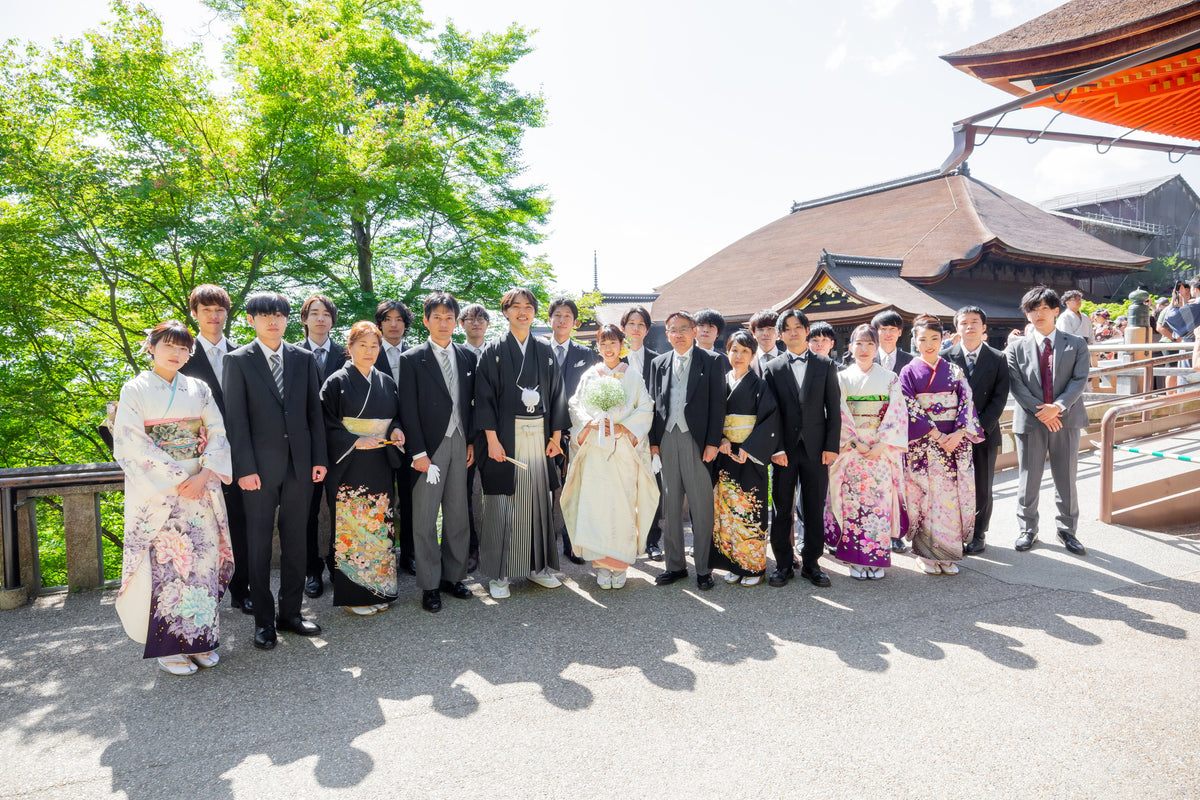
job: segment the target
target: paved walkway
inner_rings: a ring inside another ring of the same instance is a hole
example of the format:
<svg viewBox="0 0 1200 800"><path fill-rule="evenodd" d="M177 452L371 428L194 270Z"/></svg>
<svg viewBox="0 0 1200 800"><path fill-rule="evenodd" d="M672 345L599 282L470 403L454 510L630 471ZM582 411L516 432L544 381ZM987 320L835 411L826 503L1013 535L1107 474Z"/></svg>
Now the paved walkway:
<svg viewBox="0 0 1200 800"><path fill-rule="evenodd" d="M521 582L501 605L482 594L464 603L448 598L440 615L425 614L410 580L392 611L362 620L331 608L329 595L307 605L326 632L312 641L284 634L274 653L252 649L250 619L226 609L221 666L181 680L157 671L122 634L108 592L50 596L20 610L0 613L0 798L20 798L599 797L846 797L1195 798L1200 792L1197 697L1200 693L1200 545L1187 528L1168 534L1124 529L1095 522L1098 457L1090 453L1081 462L1085 559L1070 557L1052 537L1024 555L1013 551L1015 470L1001 474L990 547L957 577L926 577L903 557L883 582L857 583L832 564L833 587L821 591L799 581L784 589L728 587L701 594L692 583L660 589L649 583L658 566L642 562L624 590L600 592L586 569L567 565L568 586L550 591ZM1188 466L1121 455L1121 478ZM1043 505L1044 530L1052 531L1052 490ZM1200 440L1171 444L1200 454Z"/></svg>

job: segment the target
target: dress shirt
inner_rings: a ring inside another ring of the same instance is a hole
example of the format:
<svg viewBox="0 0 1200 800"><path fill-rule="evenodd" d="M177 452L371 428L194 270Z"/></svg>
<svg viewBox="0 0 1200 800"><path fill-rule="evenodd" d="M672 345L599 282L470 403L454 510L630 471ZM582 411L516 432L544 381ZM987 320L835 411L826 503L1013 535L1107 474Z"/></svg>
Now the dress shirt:
<svg viewBox="0 0 1200 800"><path fill-rule="evenodd" d="M889 354L882 350L882 347L879 351L879 360L881 364L890 371L894 371L894 367L897 360L897 352L895 349Z"/></svg>
<svg viewBox="0 0 1200 800"><path fill-rule="evenodd" d="M224 335L215 345L202 336L198 336L198 339L213 370L219 386L223 389L223 369L224 357L229 353L228 343Z"/></svg>
<svg viewBox="0 0 1200 800"><path fill-rule="evenodd" d="M1044 346L1043 342L1048 339L1051 344L1051 372L1053 376L1053 366L1056 355L1058 344L1056 335L1057 328L1046 335L1042 334L1035 329L1032 330L1036 351L1039 356ZM1065 413L1065 409L1061 403L1055 401L1054 405L1058 406ZM1039 368L1039 377L1040 375L1040 366Z"/></svg>
<svg viewBox="0 0 1200 800"><path fill-rule="evenodd" d="M978 360L983 348L983 343L981 339L980 345L973 350L968 351L963 346L964 358L965 362L969 364L973 361L976 368L978 365Z"/></svg>
<svg viewBox="0 0 1200 800"><path fill-rule="evenodd" d="M323 371L325 364L328 364L331 356L331 340L327 338L323 345L317 345L310 339L305 340L309 349L313 352L314 358L317 358L318 364ZM317 350L324 351L323 361L317 357Z"/></svg>
<svg viewBox="0 0 1200 800"><path fill-rule="evenodd" d="M803 389L809 352L807 350L805 353L797 355L789 352L786 357L788 358L791 368L796 380L798 392L802 393ZM802 403L803 401L803 395L801 394Z"/></svg>
<svg viewBox="0 0 1200 800"><path fill-rule="evenodd" d="M402 350L402 343L397 345L393 345L385 341L383 344L384 351L390 367L393 379L398 379L398 373L399 361Z"/></svg>
<svg viewBox="0 0 1200 800"><path fill-rule="evenodd" d="M637 350L630 349L627 357L627 361L630 369L634 370L637 374L642 375L643 373L645 351L644 347Z"/></svg>
<svg viewBox="0 0 1200 800"><path fill-rule="evenodd" d="M263 343L259 338L254 339L259 345L267 364L269 371L272 369L271 362L271 355L280 354L280 374L284 374L283 344L282 341L278 347L273 350Z"/></svg>

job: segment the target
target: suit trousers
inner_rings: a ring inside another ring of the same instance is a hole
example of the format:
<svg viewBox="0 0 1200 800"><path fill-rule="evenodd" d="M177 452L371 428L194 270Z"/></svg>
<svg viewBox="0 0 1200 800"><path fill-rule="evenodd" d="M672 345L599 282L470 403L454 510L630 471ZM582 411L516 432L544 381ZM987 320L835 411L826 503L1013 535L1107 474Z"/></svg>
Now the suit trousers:
<svg viewBox="0 0 1200 800"><path fill-rule="evenodd" d="M437 484L429 484L426 474L414 472L416 481L412 488L414 551L417 583L422 590L437 590L441 581L457 582L465 579L470 533L466 455L466 442L460 430L443 439L429 460L441 471ZM442 532L439 544L437 520L439 508L442 515Z"/></svg>
<svg viewBox="0 0 1200 800"><path fill-rule="evenodd" d="M394 472L394 477L396 485L396 501L393 508L394 533L398 550L401 558L414 557L412 490L411 475L411 460L407 455L401 454L402 467Z"/></svg>
<svg viewBox="0 0 1200 800"><path fill-rule="evenodd" d="M1076 482L1080 428L1065 428L1053 433L1037 421L1030 432L1015 434L1017 446L1019 491L1017 513L1019 534L1037 534L1039 517L1039 496L1045 463L1048 454L1054 486L1058 513L1056 519L1057 531L1075 535L1079 514Z"/></svg>
<svg viewBox="0 0 1200 800"><path fill-rule="evenodd" d="M479 536L483 526L483 501L481 475L476 463L472 463L467 472L469 520L469 553L479 553ZM486 457L486 447L482 450L477 446L475 450L475 458Z"/></svg>
<svg viewBox="0 0 1200 800"><path fill-rule="evenodd" d="M306 576L320 576L328 564L331 581L333 576L332 555L332 541L327 540L328 560L321 556L319 524L322 504L328 504L329 499L326 490L325 482L314 484L306 534ZM330 509L331 518L334 512ZM332 528L332 518L329 526Z"/></svg>
<svg viewBox="0 0 1200 800"><path fill-rule="evenodd" d="M685 496L689 504L693 535L693 554L697 575L709 574L708 560L713 544L714 516L714 487L710 469L702 460L702 452L690 433L681 432L677 429L664 433L660 447L662 488L661 502L666 523L664 534L666 565L668 570L677 571L686 569L682 515Z"/></svg>
<svg viewBox="0 0 1200 800"><path fill-rule="evenodd" d="M791 568L793 560L792 529L798 482L802 488L800 505L803 524L803 543L801 549L802 567L811 569L817 567L824 545L824 509L828 486L828 468L818 459L813 461L802 450L788 454L788 467L772 464L772 483L770 540L777 569Z"/></svg>
<svg viewBox="0 0 1200 800"><path fill-rule="evenodd" d="M985 538L990 524L993 505L993 487L996 461L1000 446L986 442L972 445L972 454L974 470L976 510L974 536L981 539Z"/></svg>
<svg viewBox="0 0 1200 800"><path fill-rule="evenodd" d="M249 566L247 545L245 511L242 496L242 490L234 482L228 485L222 484L222 490L225 500L229 524L231 548L234 560L234 570L227 589L232 600L241 601L249 596Z"/></svg>
<svg viewBox="0 0 1200 800"><path fill-rule="evenodd" d="M278 528L280 551L279 617L290 618L300 615L305 578L307 514L311 499L312 483L294 476L290 464L286 478L274 485L263 484L260 490L242 492L245 509L250 590L256 624L261 627L273 627L275 620L275 604L270 585L273 528Z"/></svg>
<svg viewBox="0 0 1200 800"><path fill-rule="evenodd" d="M662 480L661 473L655 476L660 495L659 503L656 507L654 517L647 536L646 545L647 549L651 547L661 547L662 535L661 522L663 517L662 494Z"/></svg>

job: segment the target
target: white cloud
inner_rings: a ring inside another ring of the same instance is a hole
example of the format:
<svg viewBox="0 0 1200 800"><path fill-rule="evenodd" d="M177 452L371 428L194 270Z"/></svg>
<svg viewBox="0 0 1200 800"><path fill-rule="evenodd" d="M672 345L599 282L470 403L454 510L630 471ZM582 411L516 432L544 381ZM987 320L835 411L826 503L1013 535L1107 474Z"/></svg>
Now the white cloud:
<svg viewBox="0 0 1200 800"><path fill-rule="evenodd" d="M1034 196L1028 199L1035 203L1057 196L1169 174L1175 171L1164 158L1160 161L1144 151L1115 148L1103 156L1098 154L1094 147L1083 145L1040 143L1036 145L1048 148L1039 157L1034 168Z"/></svg>
<svg viewBox="0 0 1200 800"><path fill-rule="evenodd" d="M914 54L901 44L899 48L884 58L873 58L868 66L872 72L879 75L891 75L915 60Z"/></svg>
<svg viewBox="0 0 1200 800"><path fill-rule="evenodd" d="M961 29L966 29L972 21L974 16L974 0L932 0L937 10L939 22L944 23L952 16L956 18Z"/></svg>
<svg viewBox="0 0 1200 800"><path fill-rule="evenodd" d="M848 49L846 43L839 43L833 49L825 61L824 68L829 71L836 70L844 61L848 54Z"/></svg>
<svg viewBox="0 0 1200 800"><path fill-rule="evenodd" d="M873 19L878 21L890 18L904 0L868 0L867 5L867 13Z"/></svg>
<svg viewBox="0 0 1200 800"><path fill-rule="evenodd" d="M1016 9L1012 0L993 0L989 5L990 16L995 19L1002 20L1012 19L1016 14Z"/></svg>

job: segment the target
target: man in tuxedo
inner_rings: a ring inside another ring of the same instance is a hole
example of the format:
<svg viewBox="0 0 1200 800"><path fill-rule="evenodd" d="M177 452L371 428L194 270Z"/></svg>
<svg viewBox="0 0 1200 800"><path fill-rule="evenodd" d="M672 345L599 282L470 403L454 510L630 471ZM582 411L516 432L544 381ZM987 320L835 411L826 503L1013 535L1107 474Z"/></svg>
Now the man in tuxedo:
<svg viewBox="0 0 1200 800"><path fill-rule="evenodd" d="M375 321L383 336L383 342L375 367L398 381L400 355L405 349L404 338L413 321L413 315L406 305L398 299L380 301L375 312ZM411 485L409 478L411 463L406 445L401 455L401 468L395 472L397 501L394 510L395 530L399 552L399 567L411 575L416 575L413 532Z"/></svg>
<svg viewBox="0 0 1200 800"><path fill-rule="evenodd" d="M993 506L993 484L996 459L1001 446L1000 419L1008 399L1010 378L1004 354L986 344L986 314L980 307L971 305L956 311L955 322L960 341L943 352L943 357L961 367L966 375L985 440L973 445L976 506L974 535L972 540L964 545L964 554L973 555L983 552Z"/></svg>
<svg viewBox="0 0 1200 800"><path fill-rule="evenodd" d="M621 318L621 327L625 337L625 342L629 349L628 354L623 360L642 377L645 388L650 391L653 360L661 354L645 346L645 338L649 334L652 323L650 313L645 307L639 305L628 308ZM661 521L662 520L661 485L661 475L655 475L660 492L660 500L651 526L647 536L646 553L650 561L661 561L663 557Z"/></svg>
<svg viewBox="0 0 1200 800"><path fill-rule="evenodd" d="M467 563L467 572L472 572L479 566L479 536L482 529L482 483L477 464L473 461L468 468L470 542ZM490 325L490 316L485 307L477 303L470 303L460 309L459 322L465 332L466 340L464 346L474 357L477 363L483 351L487 331ZM477 431L474 449L476 453L483 453L487 445Z"/></svg>
<svg viewBox="0 0 1200 800"><path fill-rule="evenodd" d="M687 577L682 520L684 498L688 501L692 523L697 584L701 590L711 589L714 584L708 565L714 521L712 465L721 441L725 414L726 386L725 371L715 357L696 346L696 319L686 312L676 311L666 318L666 333L673 350L654 359L652 363L651 394L655 402L655 415L650 434L650 453L661 460L662 506L665 519L666 571L656 577L656 585L667 585Z"/></svg>
<svg viewBox="0 0 1200 800"><path fill-rule="evenodd" d="M548 340L563 378L564 394L568 401L573 397L583 374L594 365L599 358L595 351L574 341L570 336L577 326L578 308L572 298L558 297L551 301L548 311L548 318L552 333ZM573 553L569 535L562 515L560 501L562 480L554 493L553 514L555 528L561 537L563 554L574 564L583 564L584 560ZM570 431L563 432L561 444L562 454L557 461L560 467L560 478L564 478L569 464Z"/></svg>
<svg viewBox="0 0 1200 800"><path fill-rule="evenodd" d="M247 320L257 334L254 341L225 357L224 386L227 410L226 425L232 451L234 476L243 492L246 521L250 585L256 626L254 647L267 650L275 647L277 629L313 637L321 628L301 616L306 560L307 511L312 495L312 485L322 481L327 471L326 441L316 362L309 351L282 341L291 307L282 294L260 291L246 298ZM280 591L278 617L270 585L273 527L279 531L280 557Z"/></svg>
<svg viewBox="0 0 1200 800"><path fill-rule="evenodd" d="M209 387L223 418L228 419L222 385L225 358L238 347L235 343L225 338L224 330L232 301L224 288L210 284L195 286L189 297L189 309L198 326L200 333L193 354L180 370L184 374L204 381ZM236 483L222 484L229 524L231 547L234 558L234 570L228 588L232 607L240 609L246 614L253 614L253 602L250 598L245 520L241 490Z"/></svg>
<svg viewBox="0 0 1200 800"><path fill-rule="evenodd" d="M301 346L313 353L318 369L318 379L321 385L346 362L345 347L331 339L330 334L337 321L337 307L328 296L315 294L306 299L301 309L300 316L305 336ZM311 598L320 597L323 593L322 571L327 567L332 581L333 569L332 544L324 560L320 555L319 538L319 517L322 504L329 505L323 481L314 486L308 521L305 595ZM334 513L333 508L329 507L330 515Z"/></svg>
<svg viewBox="0 0 1200 800"><path fill-rule="evenodd" d="M725 319L720 312L712 308L704 308L697 312L695 316L697 330L696 341L697 347L714 357L720 362L723 370L727 372L731 368L730 363L726 354L716 349L716 344L725 327Z"/></svg>
<svg viewBox="0 0 1200 800"><path fill-rule="evenodd" d="M758 349L751 364L751 368L759 377L763 375L766 365L773 359L781 354L777 348L778 336L776 325L778 314L774 311L767 308L754 314L749 321L749 328L758 345Z"/></svg>
<svg viewBox="0 0 1200 800"><path fill-rule="evenodd" d="M1055 323L1062 304L1056 292L1043 285L1027 292L1022 298L1021 307L1033 330L1012 343L1006 350L1011 392L1016 404L1013 419L1013 431L1016 438L1019 471L1018 522L1019 535L1014 546L1017 551L1028 551L1038 539L1038 502L1044 466L1048 454L1055 489L1058 512L1056 519L1058 537L1070 553L1083 556L1087 553L1076 537L1079 510L1076 480L1080 431L1089 421L1081 398L1088 381L1090 362L1086 340L1056 329Z"/></svg>
<svg viewBox="0 0 1200 800"><path fill-rule="evenodd" d="M830 586L830 579L820 568L819 560L823 547L823 514L828 485L828 466L837 457L840 435L840 393L836 367L830 359L809 351L807 346L808 318L799 310L789 309L778 316L777 331L788 348L788 353L769 362L765 371L764 379L776 398L781 417L781 450L772 456L772 517L770 534L776 569L769 579L770 586L783 587L794 577L792 533L797 483L801 485L801 505L804 534L801 556L801 576L820 587Z"/></svg>
<svg viewBox="0 0 1200 800"><path fill-rule="evenodd" d="M443 591L460 600L473 596L464 583L470 541L468 468L474 461L473 403L477 357L465 347L451 342L458 323L459 308L457 300L447 292L434 292L424 302L424 323L429 333L429 340L401 355L399 387L402 429L406 432L406 446L412 453L412 488L414 543L418 587L422 588L422 608L435 613L442 609L441 595ZM442 530L439 542L437 520L439 509L442 515Z"/></svg>

